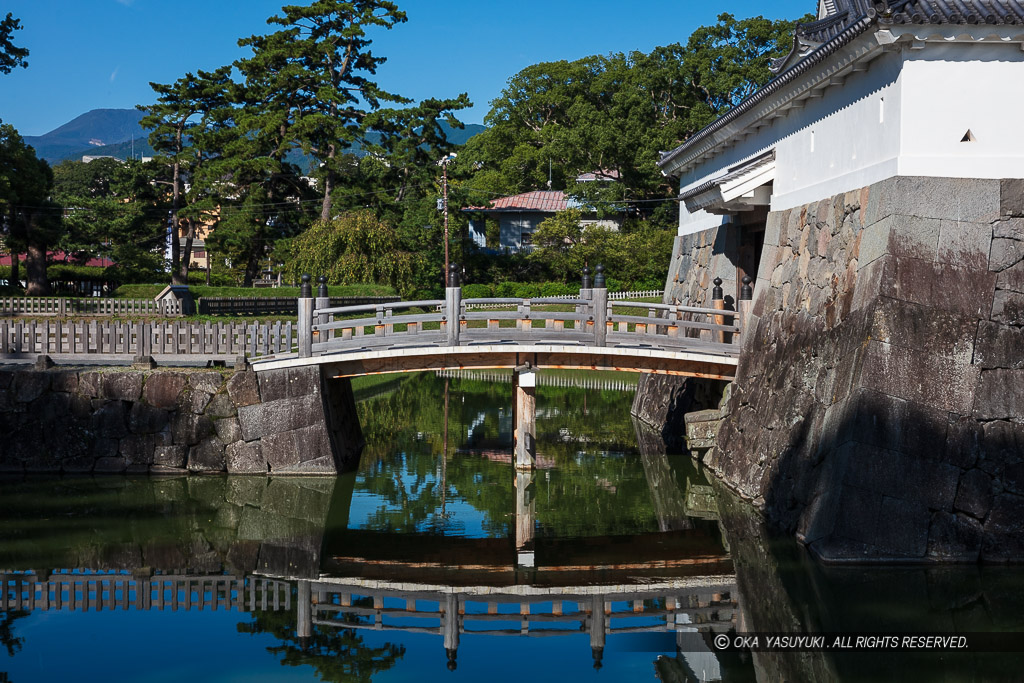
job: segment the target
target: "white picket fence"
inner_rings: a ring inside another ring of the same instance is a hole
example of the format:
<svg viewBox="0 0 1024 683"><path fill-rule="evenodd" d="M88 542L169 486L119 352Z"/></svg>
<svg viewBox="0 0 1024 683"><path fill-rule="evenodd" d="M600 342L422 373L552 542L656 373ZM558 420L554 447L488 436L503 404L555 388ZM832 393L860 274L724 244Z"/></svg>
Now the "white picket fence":
<svg viewBox="0 0 1024 683"><path fill-rule="evenodd" d="M175 299L167 299L160 301L149 299L68 298L62 297L0 297L0 316L12 317L17 316L30 317L65 317L78 315L104 317L153 315L165 317L182 316L182 303Z"/></svg>

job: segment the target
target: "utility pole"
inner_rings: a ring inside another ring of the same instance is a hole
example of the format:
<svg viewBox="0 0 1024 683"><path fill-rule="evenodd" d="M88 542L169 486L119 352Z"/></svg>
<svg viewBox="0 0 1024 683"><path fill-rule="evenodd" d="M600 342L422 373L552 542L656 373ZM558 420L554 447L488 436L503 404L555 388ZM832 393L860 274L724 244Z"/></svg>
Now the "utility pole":
<svg viewBox="0 0 1024 683"><path fill-rule="evenodd" d="M444 264L443 279L446 287L449 269L449 222L448 199L448 183L447 176L448 158L443 159L443 210L444 232Z"/></svg>
<svg viewBox="0 0 1024 683"><path fill-rule="evenodd" d="M454 153L450 153L437 162L442 168L442 204L444 228L444 252L445 256L444 260L443 283L444 287L448 287L449 263L449 222L448 199L448 181L447 172L448 164L458 156Z"/></svg>

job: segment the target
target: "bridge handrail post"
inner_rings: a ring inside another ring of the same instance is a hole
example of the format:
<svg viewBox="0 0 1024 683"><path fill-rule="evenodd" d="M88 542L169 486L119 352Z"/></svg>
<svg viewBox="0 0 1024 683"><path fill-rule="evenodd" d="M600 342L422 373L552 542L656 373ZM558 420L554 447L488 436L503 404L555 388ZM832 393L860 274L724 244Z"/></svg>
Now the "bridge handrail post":
<svg viewBox="0 0 1024 683"><path fill-rule="evenodd" d="M606 347L608 311L608 296L603 265L597 265L591 296L591 306L593 313L595 337L595 345L599 347Z"/></svg>
<svg viewBox="0 0 1024 683"><path fill-rule="evenodd" d="M725 311L726 309L722 284L723 282L721 278L716 277L713 281L714 287L712 290L712 308L721 311ZM715 333L715 338L718 343L725 343L725 332L718 329ZM717 325L725 325L725 316L716 314L713 318L713 323Z"/></svg>
<svg viewBox="0 0 1024 683"><path fill-rule="evenodd" d="M319 276L318 281L319 285L315 305L315 309L325 309L330 308L330 301L326 276ZM328 330L314 335L314 343L328 341L332 335L332 330ZM314 322L319 325L325 325L329 323L332 316L325 314L320 314Z"/></svg>
<svg viewBox="0 0 1024 683"><path fill-rule="evenodd" d="M302 274L301 281L300 295L297 301L298 317L298 356L304 358L312 357L312 345L313 341L312 334L314 302L310 281L311 277L307 274Z"/></svg>
<svg viewBox="0 0 1024 683"><path fill-rule="evenodd" d="M581 285L579 292L579 298L584 301L591 301L593 290L590 275L590 268L585 266L582 272ZM588 305L584 304L580 304L575 307L575 313L580 314L586 314ZM577 321L577 330L584 331L586 325L585 321Z"/></svg>
<svg viewBox="0 0 1024 683"><path fill-rule="evenodd" d="M462 299L460 281L457 264L451 263L448 278L448 285L446 289L445 306L447 346L459 346L462 310Z"/></svg>
<svg viewBox="0 0 1024 683"><path fill-rule="evenodd" d="M753 295L752 280L749 275L744 275L742 279L742 286L737 308L738 308L738 325L740 328L740 333L734 336L734 343L741 344L747 333L749 320L752 308L753 300Z"/></svg>

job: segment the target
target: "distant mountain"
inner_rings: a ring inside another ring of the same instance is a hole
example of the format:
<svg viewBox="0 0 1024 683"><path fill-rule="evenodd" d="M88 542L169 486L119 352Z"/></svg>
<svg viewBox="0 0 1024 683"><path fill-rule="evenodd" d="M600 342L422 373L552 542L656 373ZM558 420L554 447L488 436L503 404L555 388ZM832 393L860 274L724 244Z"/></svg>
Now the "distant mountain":
<svg viewBox="0 0 1024 683"><path fill-rule="evenodd" d="M38 156L52 163L71 158L80 158L85 155L106 155L117 156L107 151L98 151L112 145L125 142L131 147L131 138L135 137L137 144L146 140L148 133L138 124L144 114L138 110L126 109L97 109L84 114L50 132L40 136L25 136L25 142L35 148Z"/></svg>
<svg viewBox="0 0 1024 683"><path fill-rule="evenodd" d="M41 136L25 136L25 142L35 148L38 156L53 164L66 160L79 160L84 156L111 156L121 159L128 159L134 153L136 157L152 156L154 152L148 143L149 132L138 124L144 114L138 110L122 109L98 109L82 115L52 131ZM442 126L451 141L459 146L487 128L478 124L467 124L463 130L453 129L442 121ZM310 160L305 159L300 151L289 155L289 160L303 167L308 167Z"/></svg>

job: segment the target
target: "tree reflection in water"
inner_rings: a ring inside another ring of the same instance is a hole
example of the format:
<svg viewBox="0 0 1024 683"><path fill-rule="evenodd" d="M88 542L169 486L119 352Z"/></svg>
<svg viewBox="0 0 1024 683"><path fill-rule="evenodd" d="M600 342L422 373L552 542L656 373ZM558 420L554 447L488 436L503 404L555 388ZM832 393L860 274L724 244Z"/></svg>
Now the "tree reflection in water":
<svg viewBox="0 0 1024 683"><path fill-rule="evenodd" d="M279 660L281 665L294 667L309 666L314 668L320 680L338 683L369 683L376 674L391 669L404 655L407 649L402 645L386 643L379 647L368 646L355 630L313 625L310 637L299 637L296 632L297 613L295 606L290 610L273 612L263 611L254 613L252 621L239 623L237 627L239 633L254 635L269 634L281 643L266 648Z"/></svg>

